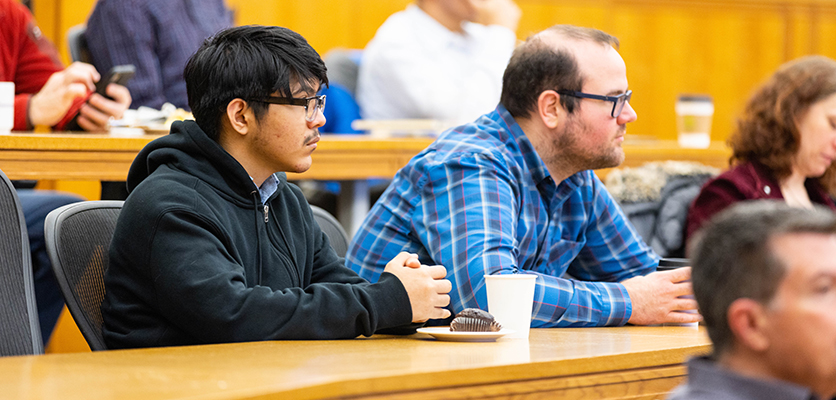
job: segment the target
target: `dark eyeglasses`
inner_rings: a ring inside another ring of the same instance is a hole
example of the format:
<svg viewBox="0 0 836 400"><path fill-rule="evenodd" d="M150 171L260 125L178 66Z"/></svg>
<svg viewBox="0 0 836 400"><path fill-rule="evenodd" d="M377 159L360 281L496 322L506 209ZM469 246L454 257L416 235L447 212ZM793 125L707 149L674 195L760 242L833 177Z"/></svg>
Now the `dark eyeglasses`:
<svg viewBox="0 0 836 400"><path fill-rule="evenodd" d="M584 93L583 92L561 89L556 92L562 95L566 95L578 98L585 98L613 102L613 107L610 115L615 118L622 113L625 104L629 102L632 94L632 90L629 90L625 93L615 96L607 96Z"/></svg>
<svg viewBox="0 0 836 400"><path fill-rule="evenodd" d="M282 97L278 97L272 96L265 98L253 100L254 101L272 104L301 106L305 107L306 113L305 117L307 121L311 122L315 120L316 116L316 111L324 112L324 109L326 101L326 95L320 95L318 96L313 96L304 98Z"/></svg>

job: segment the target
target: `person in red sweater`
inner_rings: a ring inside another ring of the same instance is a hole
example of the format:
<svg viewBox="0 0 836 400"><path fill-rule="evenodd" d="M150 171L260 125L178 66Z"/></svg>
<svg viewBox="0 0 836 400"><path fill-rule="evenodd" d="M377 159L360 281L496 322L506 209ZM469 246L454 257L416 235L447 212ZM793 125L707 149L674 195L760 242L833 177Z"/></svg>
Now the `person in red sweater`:
<svg viewBox="0 0 836 400"><path fill-rule="evenodd" d="M113 84L109 85L106 92L112 99L93 93L94 83L100 79L99 73L89 64L75 63L64 69L60 62L54 46L45 39L29 11L17 0L0 0L0 81L10 81L15 83L14 130L31 130L36 126L48 126L62 131L77 113L77 126L88 131L102 131L106 129L110 118L120 118L131 102L130 94L125 87ZM32 262L36 298L42 339L47 342L63 307L63 299L52 272L44 241L44 219L49 212L63 205L82 200L78 197L64 194L26 189L18 191L27 226Z"/></svg>
<svg viewBox="0 0 836 400"><path fill-rule="evenodd" d="M111 117L118 119L132 102L127 88L113 84L109 85L106 92L113 100L93 93L95 82L100 79L100 75L91 64L75 63L66 68L61 65L54 46L46 40L35 23L31 14L22 4L15 0L0 0L0 77L0 81L10 81L15 83L15 118L13 130L30 130L36 125L49 126L61 131L78 111L79 116L77 120L78 126L87 131L104 131Z"/></svg>

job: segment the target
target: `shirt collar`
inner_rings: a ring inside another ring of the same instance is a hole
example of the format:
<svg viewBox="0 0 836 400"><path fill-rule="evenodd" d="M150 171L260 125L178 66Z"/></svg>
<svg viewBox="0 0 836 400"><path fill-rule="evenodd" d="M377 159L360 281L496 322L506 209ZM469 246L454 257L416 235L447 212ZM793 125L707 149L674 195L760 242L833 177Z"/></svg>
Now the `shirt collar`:
<svg viewBox="0 0 836 400"><path fill-rule="evenodd" d="M816 400L819 398L810 389L790 382L778 380L763 380L741 375L731 370L722 367L708 357L696 357L688 361L688 386L697 389L712 392L722 392L728 390L732 390L742 398L786 400Z"/></svg>
<svg viewBox="0 0 836 400"><path fill-rule="evenodd" d="M537 185L551 176L543 161L513 116L501 104L496 107L496 112L499 118L496 122L505 127L519 147L524 162L531 173L534 181Z"/></svg>
<svg viewBox="0 0 836 400"><path fill-rule="evenodd" d="M258 189L260 197L263 204L271 196L275 193L278 188L279 181L275 174L271 174L262 184Z"/></svg>

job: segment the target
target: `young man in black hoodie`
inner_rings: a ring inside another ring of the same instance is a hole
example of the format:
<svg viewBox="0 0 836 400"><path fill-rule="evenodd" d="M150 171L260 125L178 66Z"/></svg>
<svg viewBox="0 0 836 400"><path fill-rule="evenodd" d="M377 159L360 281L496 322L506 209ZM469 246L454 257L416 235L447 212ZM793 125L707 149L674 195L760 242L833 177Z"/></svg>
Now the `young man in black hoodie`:
<svg viewBox="0 0 836 400"><path fill-rule="evenodd" d="M314 220L310 208L298 188L287 182L284 171L302 172L308 169L319 138L318 128L324 124L324 97L315 94L327 81L325 63L300 35L281 27L248 26L228 29L207 40L187 64L185 72L189 102L196 120L174 123L170 135L151 142L136 158L127 177L130 194L121 213L110 249L110 265L105 277L107 293L102 307L105 342L110 349L278 339L327 339L350 338L446 316L451 286L443 266L420 266L415 255L401 253L389 263L379 283L370 284L345 267Z"/></svg>

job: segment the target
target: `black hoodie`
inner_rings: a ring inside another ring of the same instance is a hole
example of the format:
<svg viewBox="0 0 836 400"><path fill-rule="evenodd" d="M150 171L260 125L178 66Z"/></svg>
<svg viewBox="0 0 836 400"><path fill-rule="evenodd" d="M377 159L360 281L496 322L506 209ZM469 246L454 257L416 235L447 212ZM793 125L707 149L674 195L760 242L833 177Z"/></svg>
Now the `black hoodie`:
<svg viewBox="0 0 836 400"><path fill-rule="evenodd" d="M276 173L280 186L264 203L246 170L192 121L174 123L171 134L153 141L138 154L128 174L129 196L121 212L110 250L110 264L105 276L106 296L103 304L104 338L108 348L125 348L281 339L332 339L371 335L377 330L407 325L412 320L410 303L403 285L394 275L384 274L378 283L370 284L344 266L315 222L307 202L297 187L287 183L285 173Z"/></svg>

